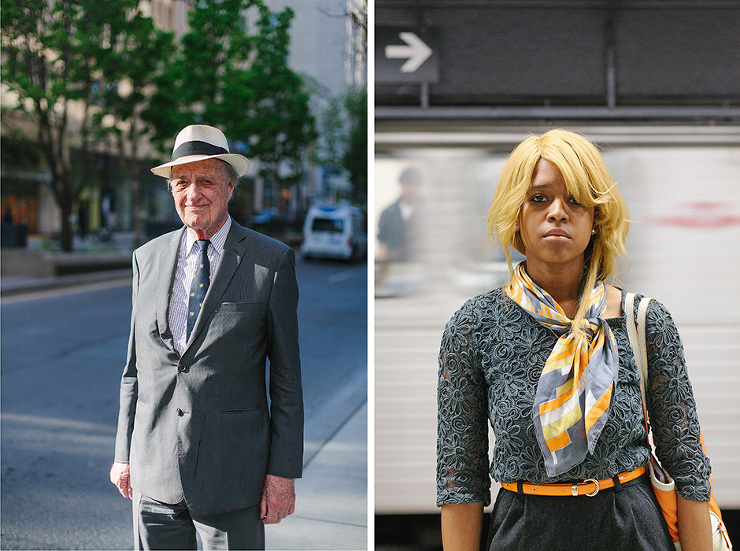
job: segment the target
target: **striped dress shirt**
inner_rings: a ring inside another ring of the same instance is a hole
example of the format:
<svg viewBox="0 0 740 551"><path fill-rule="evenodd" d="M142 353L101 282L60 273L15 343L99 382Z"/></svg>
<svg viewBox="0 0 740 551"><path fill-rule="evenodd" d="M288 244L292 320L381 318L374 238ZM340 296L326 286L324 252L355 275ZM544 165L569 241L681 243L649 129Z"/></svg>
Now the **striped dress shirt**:
<svg viewBox="0 0 740 551"><path fill-rule="evenodd" d="M177 268L170 305L169 321L173 337L175 349L182 355L186 347L187 320L189 305L189 292L199 259L199 249L196 243L196 238L187 229L183 235L179 248ZM207 253L210 265L211 277L215 273L218 263L223 251L225 243L232 221L230 216L221 229L211 237Z"/></svg>

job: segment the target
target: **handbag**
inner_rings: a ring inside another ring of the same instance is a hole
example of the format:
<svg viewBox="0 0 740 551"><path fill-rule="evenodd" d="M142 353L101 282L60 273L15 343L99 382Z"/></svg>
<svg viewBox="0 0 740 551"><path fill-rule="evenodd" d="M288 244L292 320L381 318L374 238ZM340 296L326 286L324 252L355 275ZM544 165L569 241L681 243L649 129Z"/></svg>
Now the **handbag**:
<svg viewBox="0 0 740 551"><path fill-rule="evenodd" d="M633 350L640 377L640 386L644 419L648 436L648 440L653 450L648 466L652 486L677 551L681 551L677 521L677 509L675 487L675 483L668 473L664 470L656 457L646 404L646 387L648 363L647 358L646 335L646 315L648 305L651 299L647 298L641 300L638 306L637 321L634 316L634 301L636 296L632 293L627 293L625 300L625 307L626 323L630 344ZM732 546L718 506L712 491L709 503L709 512L711 524L713 544L713 551L732 551ZM706 454L703 438L700 433L702 448Z"/></svg>

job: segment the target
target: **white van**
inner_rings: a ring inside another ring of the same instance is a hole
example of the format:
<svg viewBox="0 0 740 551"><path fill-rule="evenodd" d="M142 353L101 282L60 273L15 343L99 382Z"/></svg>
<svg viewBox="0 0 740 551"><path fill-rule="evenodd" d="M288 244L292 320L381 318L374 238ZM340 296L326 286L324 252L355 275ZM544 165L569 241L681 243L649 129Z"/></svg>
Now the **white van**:
<svg viewBox="0 0 740 551"><path fill-rule="evenodd" d="M365 218L362 212L359 208L345 204L325 204L310 206L305 219L303 230L303 242L301 248L301 253L304 258L334 258L350 260L357 260L364 257L367 253L367 234Z"/></svg>

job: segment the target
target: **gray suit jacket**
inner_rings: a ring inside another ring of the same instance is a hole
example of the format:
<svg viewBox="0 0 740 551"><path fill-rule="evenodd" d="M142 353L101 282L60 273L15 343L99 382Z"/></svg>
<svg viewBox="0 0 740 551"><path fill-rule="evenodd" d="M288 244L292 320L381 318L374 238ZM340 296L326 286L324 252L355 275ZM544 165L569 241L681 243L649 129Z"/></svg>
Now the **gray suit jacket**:
<svg viewBox="0 0 740 551"><path fill-rule="evenodd" d="M141 493L161 502L176 503L184 498L191 509L200 514L216 514L258 505L266 473L294 479L301 476L303 445L303 408L298 341L297 316L298 290L295 277L295 257L292 249L283 244L233 223L195 327L181 357L174 347L168 316L179 245L184 229L161 236L136 250L133 255L133 287L131 327L127 361L122 377L115 461L130 463L132 487ZM265 373L269 357L269 408Z"/></svg>

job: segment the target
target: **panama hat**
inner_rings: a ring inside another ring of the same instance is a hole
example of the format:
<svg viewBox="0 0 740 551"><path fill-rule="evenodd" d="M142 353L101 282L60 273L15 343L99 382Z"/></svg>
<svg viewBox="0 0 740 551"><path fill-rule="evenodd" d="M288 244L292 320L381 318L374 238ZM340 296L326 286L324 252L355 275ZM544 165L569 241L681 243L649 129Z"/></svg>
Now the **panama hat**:
<svg viewBox="0 0 740 551"><path fill-rule="evenodd" d="M189 125L181 130L176 138L170 162L152 168L151 172L161 177L169 178L171 174L171 167L208 159L219 159L231 165L239 177L247 173L250 167L250 161L242 155L230 153L227 140L222 131L214 127L206 125Z"/></svg>

